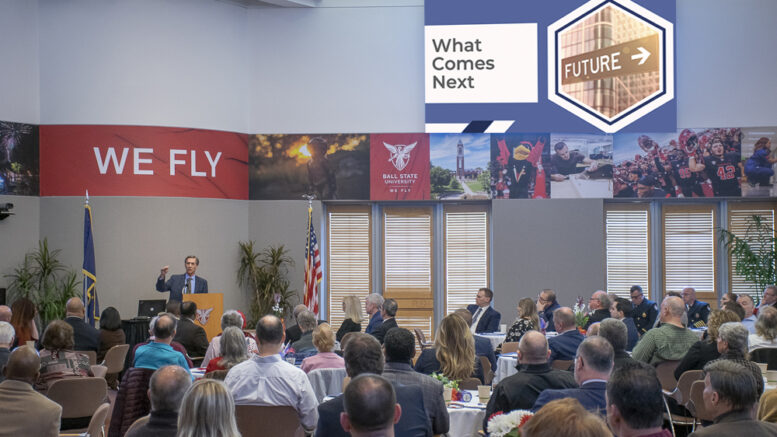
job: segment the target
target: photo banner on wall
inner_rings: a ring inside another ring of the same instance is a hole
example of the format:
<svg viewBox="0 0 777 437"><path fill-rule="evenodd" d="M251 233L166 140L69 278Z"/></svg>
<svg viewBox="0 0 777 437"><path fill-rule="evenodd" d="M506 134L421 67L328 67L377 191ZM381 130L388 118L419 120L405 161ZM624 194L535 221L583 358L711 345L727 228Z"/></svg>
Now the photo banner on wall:
<svg viewBox="0 0 777 437"><path fill-rule="evenodd" d="M477 200L490 199L492 195L492 180L489 168L489 164L491 157L491 136L487 134L430 134L431 152L431 190L432 198L436 200Z"/></svg>
<svg viewBox="0 0 777 437"><path fill-rule="evenodd" d="M522 134L511 134L491 135L491 158L490 168L494 186L493 199L546 199L552 197L550 172L551 165L549 133L524 133Z"/></svg>
<svg viewBox="0 0 777 437"><path fill-rule="evenodd" d="M371 134L370 139L370 200L430 200L430 161L429 134L413 133L411 134Z"/></svg>
<svg viewBox="0 0 777 437"><path fill-rule="evenodd" d="M18 195L37 196L39 192L39 126L29 124L0 121L0 195Z"/></svg>
<svg viewBox="0 0 777 437"><path fill-rule="evenodd" d="M248 162L247 135L228 132L197 129L146 126L45 125L40 127L41 196L67 196L82 195L87 190L95 196L149 196L248 199Z"/></svg>
<svg viewBox="0 0 777 437"><path fill-rule="evenodd" d="M577 134L554 134L550 136L551 144L550 174L552 198L612 198L613 152L613 135Z"/></svg>
<svg viewBox="0 0 777 437"><path fill-rule="evenodd" d="M508 1L475 2L468 0L426 0L425 5L425 131L432 133L505 133L539 131L593 133L672 131L676 130L676 109L674 79L674 29L676 0L558 0L542 2Z"/></svg>

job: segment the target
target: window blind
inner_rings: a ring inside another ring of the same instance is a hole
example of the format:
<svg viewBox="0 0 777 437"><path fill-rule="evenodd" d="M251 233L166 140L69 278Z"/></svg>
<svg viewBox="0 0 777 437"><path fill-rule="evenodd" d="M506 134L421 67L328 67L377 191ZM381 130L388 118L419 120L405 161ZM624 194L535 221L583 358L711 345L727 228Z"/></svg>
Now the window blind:
<svg viewBox="0 0 777 437"><path fill-rule="evenodd" d="M488 286L489 275L488 264L488 211L463 211L450 208L446 208L444 216L445 250L445 292L446 314L473 303L478 289Z"/></svg>
<svg viewBox="0 0 777 437"><path fill-rule="evenodd" d="M370 264L371 243L370 212L369 207L357 208L333 209L328 213L327 247L328 251L328 296L329 322L334 330L338 330L344 319L342 303L346 296L354 295L360 298L362 317L362 330L368 322L363 303L365 297L369 294L371 289Z"/></svg>
<svg viewBox="0 0 777 437"><path fill-rule="evenodd" d="M756 241L756 238L748 238L748 228L753 222L749 219L753 216L759 216L764 223L774 229L774 207L768 208L769 207L760 208L756 206L743 206L729 209L728 230L740 238L747 239L751 246L754 250L761 249L771 250L771 245L764 246ZM736 294L747 294L754 296L763 292L763 290L757 290L756 285L745 280L744 276L740 275L736 273L734 267L737 261L735 256L729 256L730 286L731 291Z"/></svg>
<svg viewBox="0 0 777 437"><path fill-rule="evenodd" d="M715 250L716 242L714 230L714 213L713 206L705 206L697 208L672 208L666 207L664 213L664 288L665 292L675 291L682 292L683 288L692 287L699 293L706 293L716 297L715 282Z"/></svg>
<svg viewBox="0 0 777 437"><path fill-rule="evenodd" d="M637 209L631 208L625 209L614 207L605 211L606 265L606 284L607 292L629 299L631 285L641 285L645 296L650 296L649 278L650 274L649 251L649 218L647 206Z"/></svg>

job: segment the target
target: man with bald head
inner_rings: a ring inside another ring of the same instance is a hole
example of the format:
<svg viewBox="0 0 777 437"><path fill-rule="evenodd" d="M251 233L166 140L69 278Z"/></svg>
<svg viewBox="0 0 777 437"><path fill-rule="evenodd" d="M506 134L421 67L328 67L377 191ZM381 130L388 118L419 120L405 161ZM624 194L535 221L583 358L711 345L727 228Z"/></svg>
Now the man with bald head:
<svg viewBox="0 0 777 437"><path fill-rule="evenodd" d="M683 318L685 314L685 304L680 297L670 296L664 299L661 305L660 316L661 326L650 330L644 334L633 350L632 358L653 365L666 361L682 359L693 344L698 341L698 336L689 329L685 328L683 324Z"/></svg>
<svg viewBox="0 0 777 437"><path fill-rule="evenodd" d="M36 351L28 346L21 346L11 353L9 360L3 372L6 379L0 385L0 437L34 436L39 437L55 437L59 435L62 407L35 391L32 386L39 374L40 359Z"/></svg>
<svg viewBox="0 0 777 437"><path fill-rule="evenodd" d="M12 315L12 311L11 311L10 307L9 307L5 305L0 305L0 321L6 322L10 323Z"/></svg>
<svg viewBox="0 0 777 437"><path fill-rule="evenodd" d="M74 331L74 350L79 351L86 351L90 350L97 352L99 348L99 331L85 322L84 323L85 308L81 299L77 297L73 297L66 302L66 313L65 322L71 325Z"/></svg>
<svg viewBox="0 0 777 437"><path fill-rule="evenodd" d="M569 371L554 369L550 366L548 359L551 353L548 347L548 342L542 333L532 330L523 335L519 343L517 373L502 380L495 388L487 406L484 422L484 429L486 429L488 418L497 411L509 411L517 409L531 409L540 393L546 389L560 389L577 387L573 374Z"/></svg>
<svg viewBox="0 0 777 437"><path fill-rule="evenodd" d="M151 404L151 410L148 422L128 433L124 437L140 437L152 435L156 437L175 437L177 433L177 427L178 415L184 394L192 384L189 373L181 367L176 365L169 365L160 368L152 375L149 384L148 394Z"/></svg>
<svg viewBox="0 0 777 437"><path fill-rule="evenodd" d="M555 311L553 316L554 322L558 335L550 338L548 342L551 352L550 357L550 361L559 360L573 360L579 345L585 338L577 329L574 312L568 307L561 307Z"/></svg>

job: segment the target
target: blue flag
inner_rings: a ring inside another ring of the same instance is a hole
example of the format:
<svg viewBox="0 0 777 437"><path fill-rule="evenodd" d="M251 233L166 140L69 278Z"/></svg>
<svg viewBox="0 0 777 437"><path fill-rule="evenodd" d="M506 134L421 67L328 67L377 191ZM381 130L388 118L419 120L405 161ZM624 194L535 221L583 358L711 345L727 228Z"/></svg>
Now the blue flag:
<svg viewBox="0 0 777 437"><path fill-rule="evenodd" d="M99 319L100 313L96 287L96 274L94 249L92 227L92 219L91 208L88 203L88 196L85 206L84 237L84 254L82 272L84 276L83 283L83 294L82 298L85 304L86 310L86 322L94 327L94 322Z"/></svg>

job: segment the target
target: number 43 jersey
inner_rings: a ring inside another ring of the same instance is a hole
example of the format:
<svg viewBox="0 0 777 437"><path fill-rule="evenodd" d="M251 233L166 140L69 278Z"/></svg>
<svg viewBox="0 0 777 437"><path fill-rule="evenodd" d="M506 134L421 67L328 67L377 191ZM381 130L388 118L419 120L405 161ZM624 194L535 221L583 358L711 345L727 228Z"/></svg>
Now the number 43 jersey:
<svg viewBox="0 0 777 437"><path fill-rule="evenodd" d="M726 153L721 157L712 155L705 158L705 169L708 176L712 182L714 192L716 197L723 196L741 196L741 190L739 178L741 177L741 171L738 165L740 161L740 154L735 152Z"/></svg>

